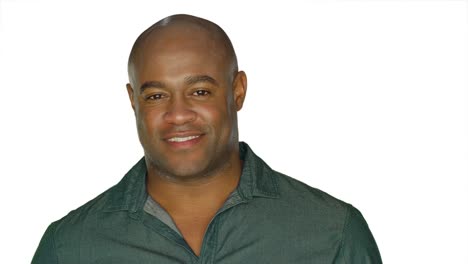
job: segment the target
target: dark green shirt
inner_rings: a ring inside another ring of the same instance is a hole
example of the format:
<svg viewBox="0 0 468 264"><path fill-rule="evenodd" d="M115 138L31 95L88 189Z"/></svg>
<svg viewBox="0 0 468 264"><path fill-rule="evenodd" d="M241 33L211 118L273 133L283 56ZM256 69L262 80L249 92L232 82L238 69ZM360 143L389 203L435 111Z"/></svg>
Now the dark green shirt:
<svg viewBox="0 0 468 264"><path fill-rule="evenodd" d="M340 201L321 191L273 170L257 156L252 151L246 143L240 143L241 158L244 162L241 178L235 193L217 213L208 226L204 238L200 256L196 256L182 237L172 228L144 210L148 195L145 187L146 167L144 159L140 160L125 176L119 183L86 204L71 212L63 218L51 224L46 231L32 260L32 264L69 264L110 263L114 264L195 263L295 263L380 264L381 260L377 246L364 219L358 210L349 204Z"/></svg>

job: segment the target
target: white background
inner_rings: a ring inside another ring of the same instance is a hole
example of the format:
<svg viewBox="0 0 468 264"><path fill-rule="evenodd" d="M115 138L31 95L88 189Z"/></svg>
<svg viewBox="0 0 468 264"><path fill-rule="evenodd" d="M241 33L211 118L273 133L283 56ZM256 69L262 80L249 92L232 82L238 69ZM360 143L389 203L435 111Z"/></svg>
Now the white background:
<svg viewBox="0 0 468 264"><path fill-rule="evenodd" d="M241 138L272 167L355 205L364 215L376 239L385 263L468 263L468 21L466 1L245 1L66 1L0 0L0 90L0 211L1 263L29 263L41 237L48 224L94 197L117 182L142 155L126 90L126 60L132 44L139 33L161 18L176 13L187 13L203 17L218 23L230 36L238 54L240 68L246 71L249 78L249 89L244 109L239 113Z"/></svg>

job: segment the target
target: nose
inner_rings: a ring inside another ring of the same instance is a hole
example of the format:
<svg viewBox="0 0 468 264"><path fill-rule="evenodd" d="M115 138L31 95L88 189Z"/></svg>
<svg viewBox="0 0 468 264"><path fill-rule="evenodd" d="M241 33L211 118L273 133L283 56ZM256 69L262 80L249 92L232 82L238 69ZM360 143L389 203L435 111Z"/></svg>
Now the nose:
<svg viewBox="0 0 468 264"><path fill-rule="evenodd" d="M196 114L193 110L188 103L185 98L177 98L173 97L170 101L166 112L164 115L164 120L168 123L175 125L183 125L190 122L194 121L196 118Z"/></svg>

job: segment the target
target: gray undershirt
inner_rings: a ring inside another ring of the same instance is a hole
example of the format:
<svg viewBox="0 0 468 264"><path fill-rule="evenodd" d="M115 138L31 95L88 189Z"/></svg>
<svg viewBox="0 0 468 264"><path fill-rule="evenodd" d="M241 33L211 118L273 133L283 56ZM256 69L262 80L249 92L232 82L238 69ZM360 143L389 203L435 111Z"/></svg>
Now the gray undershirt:
<svg viewBox="0 0 468 264"><path fill-rule="evenodd" d="M182 237L183 237L182 233L179 231L173 220L167 211L149 195L148 196L144 206L144 211L151 215L155 217L165 224L177 233ZM229 196L221 208L225 205L230 203L231 201L236 199L237 195L237 190L234 190Z"/></svg>

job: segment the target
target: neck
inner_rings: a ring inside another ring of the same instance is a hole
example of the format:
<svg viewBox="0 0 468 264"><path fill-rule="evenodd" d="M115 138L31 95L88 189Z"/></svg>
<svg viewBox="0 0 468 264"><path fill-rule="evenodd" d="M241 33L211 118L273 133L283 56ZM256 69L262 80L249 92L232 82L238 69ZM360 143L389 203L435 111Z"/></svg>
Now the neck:
<svg viewBox="0 0 468 264"><path fill-rule="evenodd" d="M242 164L240 159L238 153L233 153L228 165L208 176L185 180L181 179L171 179L158 174L153 170L148 170L147 189L149 195L168 211L183 211L187 212L192 211L217 211L225 201L231 192L235 190L239 181L242 169Z"/></svg>

